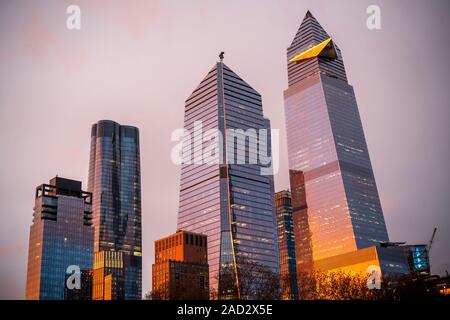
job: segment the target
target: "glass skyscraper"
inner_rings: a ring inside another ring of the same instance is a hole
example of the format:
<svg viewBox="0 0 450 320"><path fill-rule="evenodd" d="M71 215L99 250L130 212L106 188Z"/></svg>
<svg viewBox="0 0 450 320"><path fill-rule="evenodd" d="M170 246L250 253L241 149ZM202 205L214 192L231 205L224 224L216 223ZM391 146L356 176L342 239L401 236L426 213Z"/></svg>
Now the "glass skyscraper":
<svg viewBox="0 0 450 320"><path fill-rule="evenodd" d="M231 129L241 129L248 134L248 129L270 129L269 121L264 118L260 93L256 91L221 61L214 66L186 101L185 107L184 128L192 134L193 146L189 143L183 144L183 151L195 154L210 148L212 144L219 147L220 159L217 163L186 163L182 164L180 184L180 196L178 220L178 229L208 235L208 260L210 272L210 287L212 292L217 291L220 298L240 297L239 271L244 264L252 262L278 273L278 258L276 240L276 228L273 201L273 176L260 174L263 166L259 161L255 164L248 160L256 155L250 151L245 153L246 163L240 164L232 161L229 155L239 153L248 145L251 138L239 136L246 139L235 144L235 139L227 137L221 144L209 139L208 130L214 129L224 136ZM225 282L231 270L233 286ZM271 153L269 140L266 145L267 153ZM201 123L202 131L194 130Z"/></svg>
<svg viewBox="0 0 450 320"><path fill-rule="evenodd" d="M348 84L341 52L334 42L308 10L287 52L289 87L284 93L289 163L293 201L298 271L308 271L315 261L373 246L389 240L366 142L353 88Z"/></svg>
<svg viewBox="0 0 450 320"><path fill-rule="evenodd" d="M275 193L275 207L277 219L279 256L280 270L280 279L282 295L282 300L293 300L298 299L297 274L296 267L295 244L294 228L292 214L293 211L291 197L291 193L286 190Z"/></svg>
<svg viewBox="0 0 450 320"><path fill-rule="evenodd" d="M72 270L67 275L69 265L78 267L82 274L88 273L92 268L93 254L94 250L93 245L94 232L92 224L91 194L81 190L81 182L59 177L49 180L49 184L42 184L36 188L33 223L30 229L28 264L26 288L26 300L59 300L70 299L65 292L70 292L66 285L67 276L72 274ZM89 296L78 296L78 299L90 299L89 288L85 288L86 283L82 281L81 286L76 292L86 292Z"/></svg>
<svg viewBox="0 0 450 320"><path fill-rule="evenodd" d="M112 293L112 299L142 299L142 276L141 193L139 134L138 128L130 126L124 126L110 120L102 120L92 126L91 137L88 190L93 193L93 223L95 230L94 247L95 251L94 274L94 299L101 299L106 280L111 280L113 285ZM103 253L109 251L114 253Z"/></svg>

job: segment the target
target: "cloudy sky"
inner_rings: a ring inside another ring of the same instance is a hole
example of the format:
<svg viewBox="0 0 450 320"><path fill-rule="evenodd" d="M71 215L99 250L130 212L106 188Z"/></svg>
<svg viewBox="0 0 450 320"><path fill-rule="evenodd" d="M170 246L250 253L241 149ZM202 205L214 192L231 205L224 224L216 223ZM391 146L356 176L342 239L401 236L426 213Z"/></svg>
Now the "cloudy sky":
<svg viewBox="0 0 450 320"><path fill-rule="evenodd" d="M0 299L24 298L29 230L32 219L35 187L56 175L82 180L86 188L91 124L103 118L140 127L141 136L143 219L143 290L150 290L154 240L175 232L179 186L179 167L171 163L170 152L175 143L170 140L172 131L183 126L184 101L213 65L220 51L226 51L225 63L262 94L265 113L281 133L280 170L276 178L276 190L287 188L288 184L282 91L287 88L286 51L308 8L342 49L349 82L354 86L391 240L412 243L427 243L435 226L439 228L432 252L432 267L436 274L450 268L450 196L449 89L450 65L448 61L449 43L448 39L450 3L446 1L379 1L225 0L217 1L172 0L154 1L9 1L1 0L0 5L0 200ZM66 28L66 7L75 3L81 7L81 30L71 31ZM366 9L372 3L381 7L381 30L371 31L366 28Z"/></svg>

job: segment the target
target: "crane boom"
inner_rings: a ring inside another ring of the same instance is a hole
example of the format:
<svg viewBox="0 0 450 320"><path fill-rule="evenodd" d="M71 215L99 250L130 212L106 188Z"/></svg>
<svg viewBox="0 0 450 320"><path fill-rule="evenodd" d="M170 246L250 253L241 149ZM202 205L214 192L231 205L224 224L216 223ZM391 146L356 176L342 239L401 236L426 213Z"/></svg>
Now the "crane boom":
<svg viewBox="0 0 450 320"><path fill-rule="evenodd" d="M435 235L437 231L437 227L435 227L433 232L432 235L432 236L429 242L428 249L428 253L429 253L432 247L433 242L435 237Z"/></svg>

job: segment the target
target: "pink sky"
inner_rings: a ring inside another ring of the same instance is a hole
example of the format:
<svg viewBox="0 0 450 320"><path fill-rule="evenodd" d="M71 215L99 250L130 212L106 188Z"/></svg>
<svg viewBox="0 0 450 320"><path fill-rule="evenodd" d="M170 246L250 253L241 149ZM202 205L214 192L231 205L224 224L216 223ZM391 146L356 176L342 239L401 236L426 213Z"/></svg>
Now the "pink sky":
<svg viewBox="0 0 450 320"><path fill-rule="evenodd" d="M280 172L276 177L276 190L288 187L282 90L287 89L286 49L309 8L342 50L350 84L354 86L391 240L411 243L427 243L434 227L439 226L432 254L433 271L439 273L450 268L450 198L449 89L450 65L448 61L449 2L443 1L298 1L269 1L253 0L215 1L11 1L0 2L0 143L2 152L0 171L2 180L0 198L0 299L23 299L25 286L29 229L32 219L35 187L56 175L82 180L86 189L91 124L103 118L139 127L141 136L143 219L143 291L150 290L154 240L175 232L178 203L179 168L170 161L170 152L175 143L170 141L172 131L183 126L184 101L214 64L220 51L225 50L225 63L262 94L265 113L272 121L272 127L281 130ZM82 28L78 32L66 29L66 7L71 4L80 5L82 13ZM382 30L370 32L366 27L366 7L375 3L381 7Z"/></svg>

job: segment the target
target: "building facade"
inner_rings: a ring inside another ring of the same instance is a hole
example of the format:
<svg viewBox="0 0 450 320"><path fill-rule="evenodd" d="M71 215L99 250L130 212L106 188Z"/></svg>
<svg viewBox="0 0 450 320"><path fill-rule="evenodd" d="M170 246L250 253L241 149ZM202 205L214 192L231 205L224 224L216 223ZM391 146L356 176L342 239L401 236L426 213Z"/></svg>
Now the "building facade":
<svg viewBox="0 0 450 320"><path fill-rule="evenodd" d="M406 257L402 247L392 247L372 246L369 247L337 255L318 260L314 262L314 269L318 271L327 272L343 272L349 274L366 276L373 271L373 267L378 267L377 271L379 271L380 279L390 280L390 277L407 276L409 277L410 271Z"/></svg>
<svg viewBox="0 0 450 320"><path fill-rule="evenodd" d="M113 291L119 295L113 295L112 299L140 300L142 296L142 246L141 203L140 153L139 144L139 129L131 126L124 126L110 120L102 120L92 126L91 139L88 189L93 195L93 223L95 230L94 247L96 256L100 261L97 265L104 271L110 269L101 267L109 258L113 259L112 264L117 265L117 258L122 259L121 265L124 270L112 273L112 283L123 287ZM102 277L97 276L94 269L94 288L103 285L95 281L104 281L106 274ZM110 257L99 253L105 251L120 252L119 256ZM119 274L123 274L120 278L116 278Z"/></svg>
<svg viewBox="0 0 450 320"><path fill-rule="evenodd" d="M411 273L414 278L425 278L431 275L429 254L429 250L427 245L423 244L419 244L417 245L409 245L401 246L404 250L410 269Z"/></svg>
<svg viewBox="0 0 450 320"><path fill-rule="evenodd" d="M312 14L308 11L287 51L289 87L284 93L289 163L294 211L295 236L296 238L297 272L312 270L316 261L378 245L389 240L371 163L353 88L348 82L340 49L316 20Z"/></svg>
<svg viewBox="0 0 450 320"><path fill-rule="evenodd" d="M282 296L282 299L287 300L293 300L298 299L297 277L296 266L295 245L294 228L292 216L292 210L291 193L285 190L275 193L275 207L277 219L278 237L279 260L280 268L280 280Z"/></svg>
<svg viewBox="0 0 450 320"><path fill-rule="evenodd" d="M93 289L92 285L93 281L93 270L91 269L89 270L81 270L80 275L80 288L78 289L74 288L70 289L67 285L65 287L65 300L92 300ZM70 275L66 274L66 284L70 279Z"/></svg>
<svg viewBox="0 0 450 320"><path fill-rule="evenodd" d="M93 286L92 299L95 300L114 300L123 299L125 287L124 284L125 280L124 253L106 250L94 252Z"/></svg>
<svg viewBox="0 0 450 320"><path fill-rule="evenodd" d="M92 270L94 232L92 224L92 194L81 190L81 182L59 177L55 177L46 184L42 184L36 188L33 221L30 231L26 293L26 300L64 300L66 296L66 280L68 267L75 266L82 272ZM81 281L81 291L87 290Z"/></svg>
<svg viewBox="0 0 450 320"><path fill-rule="evenodd" d="M155 262L152 266L152 298L156 300L209 300L209 273L207 249L207 236L183 231L179 231L168 237L155 241Z"/></svg>
<svg viewBox="0 0 450 320"><path fill-rule="evenodd" d="M216 291L220 297L240 297L239 272L240 265L247 262L256 263L278 273L278 257L276 241L276 228L273 201L273 178L270 174L262 175L261 171L265 164L251 162L237 163L238 154L245 154L245 160L255 159L256 153L244 150L261 130L270 130L269 122L263 115L261 95L256 91L220 60L210 71L186 101L184 120L184 129L190 134L189 139L184 139L180 186L180 197L177 229L205 234L208 238L208 256L211 290ZM215 161L197 161L205 150L215 149ZM218 131L223 138L221 142L210 138ZM222 275L233 273L232 285ZM272 152L269 139L265 146L268 156ZM232 138L227 134L235 129L236 138Z"/></svg>

